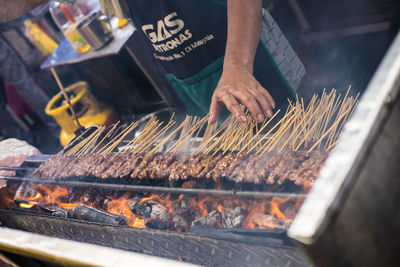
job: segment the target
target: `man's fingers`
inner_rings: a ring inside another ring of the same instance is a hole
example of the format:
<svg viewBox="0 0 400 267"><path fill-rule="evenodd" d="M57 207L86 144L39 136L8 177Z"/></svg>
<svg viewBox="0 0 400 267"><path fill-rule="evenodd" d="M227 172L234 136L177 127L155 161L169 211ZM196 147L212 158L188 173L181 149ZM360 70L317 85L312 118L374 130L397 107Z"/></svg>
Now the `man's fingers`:
<svg viewBox="0 0 400 267"><path fill-rule="evenodd" d="M259 90L261 90L264 94L268 100L273 110L274 108L275 110L276 105L274 100L273 98L267 90L260 85L258 86Z"/></svg>
<svg viewBox="0 0 400 267"><path fill-rule="evenodd" d="M271 105L269 101L265 95L259 92L256 92L253 94L260 106L263 111L265 117L269 118L273 115L272 110L272 109Z"/></svg>
<svg viewBox="0 0 400 267"><path fill-rule="evenodd" d="M225 104L227 108L236 118L238 120L242 122L246 122L246 117L239 104L237 101L233 96L227 94L221 97L221 101Z"/></svg>
<svg viewBox="0 0 400 267"><path fill-rule="evenodd" d="M247 108L251 113L253 117L257 122L261 123L264 119L263 111L262 110L259 105L259 104L254 96L248 93L242 92L238 91L235 96L240 100L242 104L246 106Z"/></svg>
<svg viewBox="0 0 400 267"><path fill-rule="evenodd" d="M209 124L214 124L218 120L220 113L222 109L222 104L215 98L217 97L212 97L212 99L210 107L210 113L209 111L210 116L209 120Z"/></svg>

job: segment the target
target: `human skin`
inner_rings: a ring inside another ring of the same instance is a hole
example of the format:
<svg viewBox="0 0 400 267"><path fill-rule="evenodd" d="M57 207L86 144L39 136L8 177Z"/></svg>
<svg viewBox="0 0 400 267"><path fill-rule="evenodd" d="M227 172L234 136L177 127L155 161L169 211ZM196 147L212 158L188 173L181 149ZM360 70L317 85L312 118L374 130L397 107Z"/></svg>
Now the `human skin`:
<svg viewBox="0 0 400 267"><path fill-rule="evenodd" d="M253 77L253 69L254 59L261 31L262 23L262 0L227 0L228 24L228 34L222 75L217 87L214 92L210 108L210 115L209 122L214 124L217 120L224 104L228 109L239 121L246 122L246 117L240 105L240 103L246 107L257 122L262 122L264 119L272 116L272 109L275 108L275 103L268 91Z"/></svg>

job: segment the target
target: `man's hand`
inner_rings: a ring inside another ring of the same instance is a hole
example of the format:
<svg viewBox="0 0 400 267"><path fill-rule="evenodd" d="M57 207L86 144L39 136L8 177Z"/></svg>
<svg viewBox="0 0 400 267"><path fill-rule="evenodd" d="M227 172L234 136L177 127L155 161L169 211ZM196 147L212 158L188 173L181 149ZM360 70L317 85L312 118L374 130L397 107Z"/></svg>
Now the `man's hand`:
<svg viewBox="0 0 400 267"><path fill-rule="evenodd" d="M262 0L228 0L227 5L228 29L227 39L222 76L214 92L210 108L210 116L209 123L214 123L218 120L223 104L225 104L230 112L240 121L246 121L246 117L239 104L243 104L249 110L256 121L261 123L264 119L272 116L272 109L275 108L275 102L267 90L265 90L253 76L253 69L254 59L259 40L262 23Z"/></svg>
<svg viewBox="0 0 400 267"><path fill-rule="evenodd" d="M239 121L244 122L246 121L246 117L239 104L240 103L247 107L256 121L261 122L266 118L272 117L272 111L275 107L275 103L268 91L264 89L245 66L229 64L229 66L225 67L217 87L214 92L212 99L210 110L210 124L214 123L218 120L223 104L225 104L227 108Z"/></svg>

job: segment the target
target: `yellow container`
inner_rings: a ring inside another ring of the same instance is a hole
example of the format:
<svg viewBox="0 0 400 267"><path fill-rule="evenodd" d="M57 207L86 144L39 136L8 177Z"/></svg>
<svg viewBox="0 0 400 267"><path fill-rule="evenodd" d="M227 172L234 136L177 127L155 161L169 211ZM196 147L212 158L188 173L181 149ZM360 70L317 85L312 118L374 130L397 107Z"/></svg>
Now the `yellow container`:
<svg viewBox="0 0 400 267"><path fill-rule="evenodd" d="M86 82L78 82L66 88L66 91L68 95L74 94L70 97L70 101L73 107L81 125L84 127L97 126L103 125L108 126L118 120L118 116L114 109L104 104L98 102L96 98L90 93L88 85ZM74 133L78 128L77 124L70 113L68 105L60 92L52 98L47 105L45 112L54 118L61 127L60 139L60 143L64 146L75 136Z"/></svg>

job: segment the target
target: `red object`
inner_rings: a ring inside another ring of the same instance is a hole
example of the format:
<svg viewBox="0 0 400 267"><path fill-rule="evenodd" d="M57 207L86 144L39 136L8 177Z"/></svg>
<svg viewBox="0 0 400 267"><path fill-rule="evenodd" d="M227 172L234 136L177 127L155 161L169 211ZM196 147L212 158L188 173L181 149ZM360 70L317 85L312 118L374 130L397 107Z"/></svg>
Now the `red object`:
<svg viewBox="0 0 400 267"><path fill-rule="evenodd" d="M33 111L32 109L12 86L6 82L4 82L5 93L7 98L7 101L8 105L15 115L20 116L29 113Z"/></svg>
<svg viewBox="0 0 400 267"><path fill-rule="evenodd" d="M73 16L66 5L64 4L60 4L60 6L63 12L67 18L71 23L75 23L75 20Z"/></svg>

